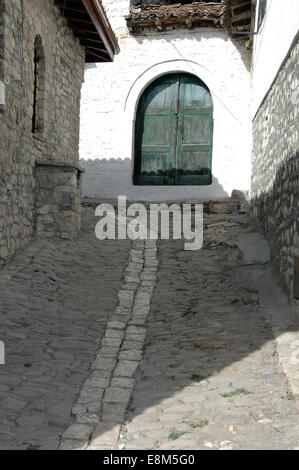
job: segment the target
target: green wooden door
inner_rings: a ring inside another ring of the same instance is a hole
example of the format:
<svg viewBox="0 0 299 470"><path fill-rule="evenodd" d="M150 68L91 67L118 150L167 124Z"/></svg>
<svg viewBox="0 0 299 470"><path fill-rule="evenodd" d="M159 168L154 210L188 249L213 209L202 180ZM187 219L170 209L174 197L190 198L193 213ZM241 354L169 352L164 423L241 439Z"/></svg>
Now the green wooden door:
<svg viewBox="0 0 299 470"><path fill-rule="evenodd" d="M208 88L197 78L188 74L171 74L162 77L157 80L146 89L140 100L137 111L135 135L135 162L133 179L135 184L144 185L204 185L211 184L211 170L213 123L213 112L212 99Z"/></svg>

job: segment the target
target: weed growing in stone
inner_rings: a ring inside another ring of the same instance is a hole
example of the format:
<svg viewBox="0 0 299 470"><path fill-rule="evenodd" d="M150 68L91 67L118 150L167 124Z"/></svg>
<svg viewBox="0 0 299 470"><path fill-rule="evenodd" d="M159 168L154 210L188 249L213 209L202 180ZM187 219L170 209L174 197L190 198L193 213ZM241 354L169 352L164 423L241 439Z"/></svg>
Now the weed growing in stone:
<svg viewBox="0 0 299 470"><path fill-rule="evenodd" d="M189 422L183 421L183 423L188 425L194 429L201 428L202 428L209 424L209 421L207 420L203 420L198 423Z"/></svg>
<svg viewBox="0 0 299 470"><path fill-rule="evenodd" d="M191 380L198 382L199 382L205 379L205 377L197 374L192 374L190 378L191 378Z"/></svg>
<svg viewBox="0 0 299 470"><path fill-rule="evenodd" d="M238 395L248 395L253 393L247 390L242 388L239 388L235 390L234 391L222 394L221 396L226 398L228 397L232 397Z"/></svg>
<svg viewBox="0 0 299 470"><path fill-rule="evenodd" d="M25 443L24 441L23 445L27 445L26 450L39 450L40 446L41 445L36 445L29 443Z"/></svg>
<svg viewBox="0 0 299 470"><path fill-rule="evenodd" d="M189 308L188 309L184 311L181 315L182 318L188 317L187 316L192 314L194 316L198 313L191 310L193 309Z"/></svg>
<svg viewBox="0 0 299 470"><path fill-rule="evenodd" d="M175 440L179 438L185 434L187 433L185 432L173 431L169 434L168 438L171 440Z"/></svg>

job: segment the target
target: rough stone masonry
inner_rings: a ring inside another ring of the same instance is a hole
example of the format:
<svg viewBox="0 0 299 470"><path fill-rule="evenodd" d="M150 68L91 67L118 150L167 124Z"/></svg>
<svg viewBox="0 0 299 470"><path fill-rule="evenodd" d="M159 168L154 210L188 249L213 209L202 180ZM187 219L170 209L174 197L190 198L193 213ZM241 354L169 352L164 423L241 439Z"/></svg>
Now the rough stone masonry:
<svg viewBox="0 0 299 470"><path fill-rule="evenodd" d="M0 449L181 449L298 449L298 401L299 391L298 368L298 321L273 275L269 247L262 235L250 227L247 215L238 213L204 214L204 247L196 252L185 251L182 240L148 240L97 240L94 234L95 219L93 209L83 210L82 231L73 241L45 240L34 241L0 272L0 304L1 338L6 344L6 364L0 368Z"/></svg>
<svg viewBox="0 0 299 470"><path fill-rule="evenodd" d="M275 81L260 108L253 122L253 140L254 144L252 162L252 214L261 224L271 247L273 259L280 273L283 282L291 298L294 296L294 260L299 257L299 208L298 204L299 194L299 158L298 135L299 122L298 105L299 100L298 89L298 64L299 44L297 35L289 54L278 74ZM294 298L298 308L299 304Z"/></svg>
<svg viewBox="0 0 299 470"><path fill-rule="evenodd" d="M4 264L16 251L27 243L35 230L42 236L54 235L71 238L80 221L79 205L80 185L80 169L76 164L78 156L80 92L84 71L85 51L76 38L58 8L49 0L0 0L0 82L4 82L5 104L0 105L0 265ZM34 85L34 46L37 40L39 44L40 63L39 78L39 100L38 105L40 117L39 133L32 133L32 124Z"/></svg>

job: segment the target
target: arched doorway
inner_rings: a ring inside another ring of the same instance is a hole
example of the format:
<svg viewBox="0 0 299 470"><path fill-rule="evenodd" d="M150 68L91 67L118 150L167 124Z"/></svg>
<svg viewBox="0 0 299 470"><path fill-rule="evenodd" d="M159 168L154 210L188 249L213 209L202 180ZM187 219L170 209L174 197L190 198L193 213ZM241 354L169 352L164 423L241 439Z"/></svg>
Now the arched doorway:
<svg viewBox="0 0 299 470"><path fill-rule="evenodd" d="M211 169L212 159L213 125L213 105L211 93L206 85L198 78L193 75L185 73L172 73L159 78L149 85L143 93L138 104L136 119L135 136L135 152L133 182L137 185L208 185L212 183Z"/></svg>

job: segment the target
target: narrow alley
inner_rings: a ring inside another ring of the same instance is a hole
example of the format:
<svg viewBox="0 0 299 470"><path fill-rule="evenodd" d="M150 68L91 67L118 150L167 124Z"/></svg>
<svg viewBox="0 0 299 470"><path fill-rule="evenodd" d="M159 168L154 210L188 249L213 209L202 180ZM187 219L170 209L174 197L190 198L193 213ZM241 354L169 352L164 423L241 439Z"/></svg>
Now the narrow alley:
<svg viewBox="0 0 299 470"><path fill-rule="evenodd" d="M204 454L202 450L299 450L299 94L299 1L261 0L0 0L0 450L103 451L83 453L82 459L94 459L95 465L124 465L128 467L163 464L202 465L204 455L222 458L221 453ZM56 452L55 457L69 459L70 453ZM162 456L162 460L148 461L147 456ZM225 452L235 458L239 452Z"/></svg>
<svg viewBox="0 0 299 470"><path fill-rule="evenodd" d="M298 392L298 323L273 273L268 246L262 236L250 226L246 214L204 214L204 247L198 251L184 251L183 240L154 241L98 240L94 237L95 220L93 208L85 206L82 231L73 242L41 241L33 242L0 272L1 294L0 298L1 338L5 343L7 364L0 369L0 394L1 400L0 449L299 449Z"/></svg>

